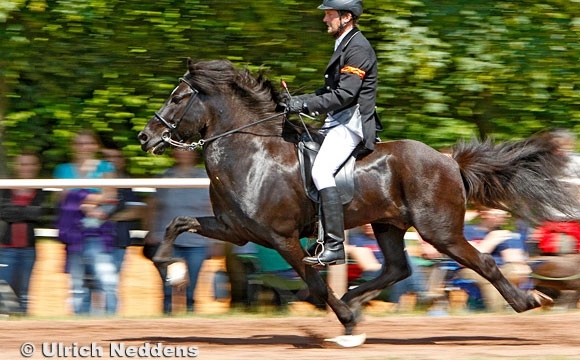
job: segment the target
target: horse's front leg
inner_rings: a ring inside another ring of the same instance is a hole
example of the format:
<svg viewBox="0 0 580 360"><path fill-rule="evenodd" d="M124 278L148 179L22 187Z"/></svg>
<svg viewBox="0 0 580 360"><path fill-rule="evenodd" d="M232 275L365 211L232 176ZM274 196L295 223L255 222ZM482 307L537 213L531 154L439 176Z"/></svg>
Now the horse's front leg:
<svg viewBox="0 0 580 360"><path fill-rule="evenodd" d="M282 238L278 238L272 236L272 243L281 256L287 261L305 282L313 296L325 302L332 310L345 328L345 335L352 335L354 328L360 320L343 301L341 301L327 284L317 269L306 265L301 261L306 254L302 248L299 241L295 240L298 236L296 233L294 237Z"/></svg>
<svg viewBox="0 0 580 360"><path fill-rule="evenodd" d="M382 290L391 285L410 276L411 272L405 252L404 235L406 231L390 225L374 224L373 229L378 244L384 257L384 262L380 274L376 278L366 282L349 291L342 297L342 301L346 302L357 317L361 316L363 306L380 294Z"/></svg>
<svg viewBox="0 0 580 360"><path fill-rule="evenodd" d="M173 249L174 243L177 237L184 232L197 232L200 226L199 221L194 217L181 216L173 219L166 228L164 238L153 259L155 263L168 265L176 260L173 257Z"/></svg>
<svg viewBox="0 0 580 360"><path fill-rule="evenodd" d="M176 261L172 257L174 242L179 235L185 232L195 232L201 235L215 239L230 242L236 245L245 245L246 241L239 240L233 233L230 227L225 225L215 217L198 217L180 216L173 219L166 228L164 239L154 257L154 262L159 263L168 264Z"/></svg>

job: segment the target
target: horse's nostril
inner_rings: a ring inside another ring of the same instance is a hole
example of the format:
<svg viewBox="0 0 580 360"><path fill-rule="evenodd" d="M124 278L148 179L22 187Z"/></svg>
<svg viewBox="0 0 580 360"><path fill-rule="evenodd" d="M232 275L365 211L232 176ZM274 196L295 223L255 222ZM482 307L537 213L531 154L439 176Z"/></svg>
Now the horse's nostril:
<svg viewBox="0 0 580 360"><path fill-rule="evenodd" d="M141 143L147 142L148 138L147 134L145 134L142 130L138 135L138 139L139 139Z"/></svg>

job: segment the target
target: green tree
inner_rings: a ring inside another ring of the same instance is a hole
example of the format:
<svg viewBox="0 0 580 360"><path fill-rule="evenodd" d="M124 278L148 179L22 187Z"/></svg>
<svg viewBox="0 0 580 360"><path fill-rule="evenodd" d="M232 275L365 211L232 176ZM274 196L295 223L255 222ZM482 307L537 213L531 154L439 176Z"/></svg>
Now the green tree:
<svg viewBox="0 0 580 360"><path fill-rule="evenodd" d="M80 128L91 127L99 132L106 143L116 143L130 160L130 172L137 177L153 174L167 166L168 158L142 154L135 136L164 101L185 69L185 58L198 59L227 58L241 67L266 70L273 81L284 79L294 94L318 89L334 42L327 34L316 3L291 0L258 1L192 0L187 2L167 0L145 3L135 0L31 0L26 1L3 1L0 5L0 136L1 156L14 154L24 147L32 147L43 153L47 174L58 162L68 161L68 144L72 135ZM365 0L365 12L360 21L361 29L374 45L379 59L379 85L378 108L385 127L383 139L414 138L437 148L450 146L460 138L492 136L501 140L524 137L545 127L557 126L579 131L579 57L580 3L560 0L444 1L420 0Z"/></svg>

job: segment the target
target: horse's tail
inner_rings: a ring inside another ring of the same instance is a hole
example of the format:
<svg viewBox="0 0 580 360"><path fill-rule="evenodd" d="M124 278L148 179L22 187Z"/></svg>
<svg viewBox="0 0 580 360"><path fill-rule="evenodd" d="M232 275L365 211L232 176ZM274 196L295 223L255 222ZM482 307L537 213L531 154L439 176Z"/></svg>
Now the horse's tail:
<svg viewBox="0 0 580 360"><path fill-rule="evenodd" d="M558 152L557 144L548 133L536 135L524 140L496 144L488 140L457 143L453 153L453 158L459 165L468 201L478 205L506 210L533 223L564 216L566 219L577 218L580 207L577 198L569 186L560 180L567 163L567 157Z"/></svg>

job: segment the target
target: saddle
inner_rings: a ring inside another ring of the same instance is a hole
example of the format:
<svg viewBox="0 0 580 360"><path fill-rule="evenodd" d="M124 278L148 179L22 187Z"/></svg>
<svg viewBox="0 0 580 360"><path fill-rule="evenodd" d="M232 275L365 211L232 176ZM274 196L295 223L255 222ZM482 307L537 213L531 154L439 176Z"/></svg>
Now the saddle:
<svg viewBox="0 0 580 360"><path fill-rule="evenodd" d="M322 136L316 133L311 134L312 138L305 133L300 136L297 149L301 174L305 191L308 197L316 203L320 203L319 193L313 181L311 173L312 166L320 148L323 138ZM335 175L335 179L338 191L343 205L352 201L354 194L354 170L357 148L353 153L341 166Z"/></svg>

